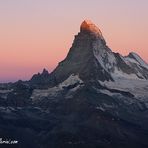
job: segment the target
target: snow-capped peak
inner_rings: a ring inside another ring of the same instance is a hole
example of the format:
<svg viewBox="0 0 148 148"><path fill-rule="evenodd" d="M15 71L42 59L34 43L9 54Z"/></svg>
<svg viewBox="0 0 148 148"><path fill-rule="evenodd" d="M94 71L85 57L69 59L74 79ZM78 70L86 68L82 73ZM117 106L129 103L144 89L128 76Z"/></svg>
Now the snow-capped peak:
<svg viewBox="0 0 148 148"><path fill-rule="evenodd" d="M80 30L83 31L87 31L92 33L96 35L97 36L101 37L103 39L102 33L101 32L99 28L93 23L91 22L93 21L88 20L84 20L81 25Z"/></svg>

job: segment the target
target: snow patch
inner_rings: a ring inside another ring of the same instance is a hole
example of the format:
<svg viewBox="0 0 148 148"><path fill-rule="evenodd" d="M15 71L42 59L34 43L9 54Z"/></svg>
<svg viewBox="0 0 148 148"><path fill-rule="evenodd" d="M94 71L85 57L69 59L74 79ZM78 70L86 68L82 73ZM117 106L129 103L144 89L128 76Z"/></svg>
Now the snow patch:
<svg viewBox="0 0 148 148"><path fill-rule="evenodd" d="M96 109L99 110L103 111L104 113L105 109L103 107L99 106L97 106Z"/></svg>
<svg viewBox="0 0 148 148"><path fill-rule="evenodd" d="M69 85L73 85L77 83L82 84L83 84L83 81L78 77L80 76L76 75L73 74L69 76L68 79L67 78L64 82L60 83L58 87L60 87L62 89L64 87L68 87Z"/></svg>

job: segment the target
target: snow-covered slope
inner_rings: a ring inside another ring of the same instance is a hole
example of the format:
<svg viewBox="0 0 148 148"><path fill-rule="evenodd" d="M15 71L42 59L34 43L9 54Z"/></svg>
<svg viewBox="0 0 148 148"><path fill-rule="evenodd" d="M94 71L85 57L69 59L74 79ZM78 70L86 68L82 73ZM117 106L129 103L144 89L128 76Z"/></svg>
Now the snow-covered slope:
<svg viewBox="0 0 148 148"><path fill-rule="evenodd" d="M77 90L83 86L83 81L78 77L80 76L76 75L73 74L69 76L66 80L54 87L42 90L40 89L36 89L34 90L32 95L31 98L33 102L37 101L41 101L43 99L53 99L57 97L66 89L69 91L66 97L68 97L66 98L70 97L71 93L75 92Z"/></svg>
<svg viewBox="0 0 148 148"><path fill-rule="evenodd" d="M113 82L111 81L107 81L103 82L99 81L101 85L106 87L106 88L118 90L129 92L135 96L135 98L136 98L142 101L143 100L147 101L148 103L148 82L147 80L133 79L127 79L121 78L123 79L119 78L121 79L117 79Z"/></svg>
<svg viewBox="0 0 148 148"><path fill-rule="evenodd" d="M125 57L119 54L120 53L115 53L110 50L107 46L102 43L102 39L101 41L99 38L94 41L93 42L93 47L92 47L94 55L98 62L100 63L101 67L111 75L113 79L120 78L137 79L148 79L148 64L141 59L136 53L130 53L129 56L125 56Z"/></svg>

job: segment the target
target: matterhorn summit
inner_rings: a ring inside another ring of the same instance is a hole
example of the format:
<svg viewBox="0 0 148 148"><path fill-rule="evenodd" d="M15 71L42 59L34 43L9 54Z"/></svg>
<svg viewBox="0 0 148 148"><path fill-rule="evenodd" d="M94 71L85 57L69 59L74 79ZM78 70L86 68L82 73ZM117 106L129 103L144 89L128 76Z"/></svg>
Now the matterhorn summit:
<svg viewBox="0 0 148 148"><path fill-rule="evenodd" d="M96 35L97 36L102 38L103 40L103 38L102 34L100 30L92 21L88 20L84 20L81 25L80 28L81 31L84 32L82 31L87 31Z"/></svg>

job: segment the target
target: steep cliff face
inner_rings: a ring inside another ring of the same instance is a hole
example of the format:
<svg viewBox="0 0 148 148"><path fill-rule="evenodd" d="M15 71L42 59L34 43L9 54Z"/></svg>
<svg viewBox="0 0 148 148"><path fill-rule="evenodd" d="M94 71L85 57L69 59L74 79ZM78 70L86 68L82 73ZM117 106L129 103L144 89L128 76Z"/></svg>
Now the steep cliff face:
<svg viewBox="0 0 148 148"><path fill-rule="evenodd" d="M97 49L95 50L104 50L107 52L109 49L106 45L105 41L100 33L96 32L92 32L92 28L91 30L84 30L87 28L83 28L83 22L82 24L80 33L76 36L72 46L66 58L61 62L60 62L58 67L54 70L52 74L55 75L57 82L60 82L69 77L69 75L74 74L72 73L77 74L84 80L92 80L90 79L97 80L103 80L101 81L108 80L112 80L112 79L108 72L103 68L101 64L96 58L94 54L94 49L97 45Z"/></svg>

